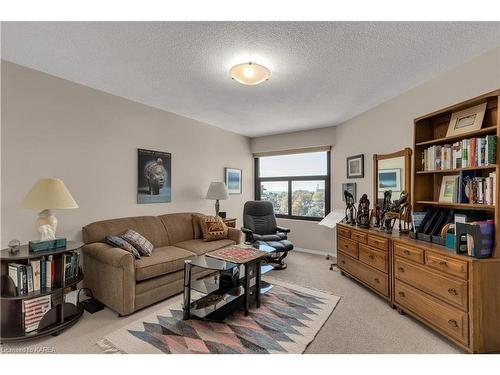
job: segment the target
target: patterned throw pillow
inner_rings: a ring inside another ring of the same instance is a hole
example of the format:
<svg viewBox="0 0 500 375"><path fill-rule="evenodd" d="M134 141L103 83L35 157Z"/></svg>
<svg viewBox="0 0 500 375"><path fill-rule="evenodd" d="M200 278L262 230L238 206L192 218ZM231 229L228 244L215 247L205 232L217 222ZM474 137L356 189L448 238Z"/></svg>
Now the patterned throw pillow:
<svg viewBox="0 0 500 375"><path fill-rule="evenodd" d="M202 231L204 241L211 241L223 239L226 239L228 235L228 228L225 224L220 217L209 216L199 217L200 226Z"/></svg>
<svg viewBox="0 0 500 375"><path fill-rule="evenodd" d="M135 259L140 259L140 254L136 248L122 238L118 236L108 236L105 238L107 243L113 246L123 249L132 253Z"/></svg>
<svg viewBox="0 0 500 375"><path fill-rule="evenodd" d="M149 241L143 236L137 232L133 230L129 229L121 237L133 246L138 250L141 256L151 256L153 249L153 244Z"/></svg>

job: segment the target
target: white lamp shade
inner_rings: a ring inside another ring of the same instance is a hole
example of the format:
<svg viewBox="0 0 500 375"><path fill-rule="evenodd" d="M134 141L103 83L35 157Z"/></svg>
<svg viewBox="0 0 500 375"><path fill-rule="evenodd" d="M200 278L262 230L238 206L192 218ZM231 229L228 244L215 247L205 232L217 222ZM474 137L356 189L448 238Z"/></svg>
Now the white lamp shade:
<svg viewBox="0 0 500 375"><path fill-rule="evenodd" d="M224 182L211 182L211 183L208 190L206 195L206 199L213 200L225 200L229 198L227 188Z"/></svg>
<svg viewBox="0 0 500 375"><path fill-rule="evenodd" d="M20 206L22 208L26 208L39 210L52 209L66 209L77 208L79 207L62 180L57 178L47 178L38 180L23 200Z"/></svg>

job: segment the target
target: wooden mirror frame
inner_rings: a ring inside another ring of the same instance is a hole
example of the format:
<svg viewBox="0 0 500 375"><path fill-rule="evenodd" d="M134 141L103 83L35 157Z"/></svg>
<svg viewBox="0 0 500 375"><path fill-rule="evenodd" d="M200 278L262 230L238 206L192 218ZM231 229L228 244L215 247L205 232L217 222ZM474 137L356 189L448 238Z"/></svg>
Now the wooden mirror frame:
<svg viewBox="0 0 500 375"><path fill-rule="evenodd" d="M404 179L404 185L403 190L407 191L409 195L409 199L411 202L411 165L412 165L411 161L412 149L408 147L404 149L393 153L387 154L374 154L373 157L373 207L377 206L378 198L377 190L378 184L378 162L381 160L390 159L400 157L404 157L405 174Z"/></svg>

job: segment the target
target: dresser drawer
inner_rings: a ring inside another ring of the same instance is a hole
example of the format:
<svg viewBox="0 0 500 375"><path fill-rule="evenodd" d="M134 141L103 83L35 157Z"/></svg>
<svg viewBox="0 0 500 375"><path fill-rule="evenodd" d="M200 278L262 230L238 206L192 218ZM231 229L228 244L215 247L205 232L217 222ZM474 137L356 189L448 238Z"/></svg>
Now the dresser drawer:
<svg viewBox="0 0 500 375"><path fill-rule="evenodd" d="M462 311L453 308L401 282L396 279L395 286L395 302L403 307L408 309L448 335L467 345L468 343L468 314Z"/></svg>
<svg viewBox="0 0 500 375"><path fill-rule="evenodd" d="M444 301L459 307L467 311L467 303L468 299L467 292L467 283L463 281L453 280L447 277L437 273L429 271L423 267L415 265L396 258L394 266L394 273L396 278L405 282Z"/></svg>
<svg viewBox="0 0 500 375"><path fill-rule="evenodd" d="M389 272L388 271L388 253L386 252L375 249L363 244L359 244L359 257L360 261L377 269L385 273Z"/></svg>
<svg viewBox="0 0 500 375"><path fill-rule="evenodd" d="M337 231L338 235L348 238L350 238L350 232L351 232L349 228L346 228L342 226L338 225L337 227Z"/></svg>
<svg viewBox="0 0 500 375"><path fill-rule="evenodd" d="M367 244L367 234L353 230L351 232L351 239L358 242Z"/></svg>
<svg viewBox="0 0 500 375"><path fill-rule="evenodd" d="M423 264L424 264L424 250L417 248L409 246L399 244L399 243L394 242L394 254L397 256Z"/></svg>
<svg viewBox="0 0 500 375"><path fill-rule="evenodd" d="M373 247L381 250L385 250L387 251L389 247L389 240L381 237L371 235L367 235L367 244Z"/></svg>
<svg viewBox="0 0 500 375"><path fill-rule="evenodd" d="M388 297L389 296L388 287L388 275L387 275L372 268L363 264L362 263L347 256L340 251L338 254L338 267L343 270L362 281L375 290Z"/></svg>
<svg viewBox="0 0 500 375"><path fill-rule="evenodd" d="M438 270L451 275L467 280L467 272L468 266L467 262L452 258L447 257L439 254L426 251L425 257L426 261L426 265L431 268Z"/></svg>
<svg viewBox="0 0 500 375"><path fill-rule="evenodd" d="M340 236L337 240L338 245L338 249L349 255L354 258L358 259L358 244L354 241L341 237Z"/></svg>

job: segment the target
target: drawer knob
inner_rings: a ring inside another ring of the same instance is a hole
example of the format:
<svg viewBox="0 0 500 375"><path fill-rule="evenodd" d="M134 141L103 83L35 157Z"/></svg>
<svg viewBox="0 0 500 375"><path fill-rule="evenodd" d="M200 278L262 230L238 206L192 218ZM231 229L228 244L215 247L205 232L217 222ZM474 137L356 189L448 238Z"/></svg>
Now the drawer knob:
<svg viewBox="0 0 500 375"><path fill-rule="evenodd" d="M369 258L373 260L374 258L375 257L371 254L370 253Z"/></svg>
<svg viewBox="0 0 500 375"><path fill-rule="evenodd" d="M343 260L340 261L342 262L340 263L345 264L345 261Z"/></svg>
<svg viewBox="0 0 500 375"><path fill-rule="evenodd" d="M404 272L404 268L402 267L398 267L398 271L403 272Z"/></svg>
<svg viewBox="0 0 500 375"><path fill-rule="evenodd" d="M380 282L379 278L374 278L374 281L378 283L380 283Z"/></svg>
<svg viewBox="0 0 500 375"><path fill-rule="evenodd" d="M401 291L398 293L401 297L405 297L405 293Z"/></svg>
<svg viewBox="0 0 500 375"><path fill-rule="evenodd" d="M454 327L458 327L457 321L453 319L449 319L451 320L448 320L448 324Z"/></svg>
<svg viewBox="0 0 500 375"><path fill-rule="evenodd" d="M441 261L440 260L439 265L446 267L448 266L447 262L445 261Z"/></svg>
<svg viewBox="0 0 500 375"><path fill-rule="evenodd" d="M409 250L405 250L402 252L406 255L410 255L411 254Z"/></svg>
<svg viewBox="0 0 500 375"><path fill-rule="evenodd" d="M455 288L450 288L449 287L448 292L453 295L458 295L458 294Z"/></svg>

